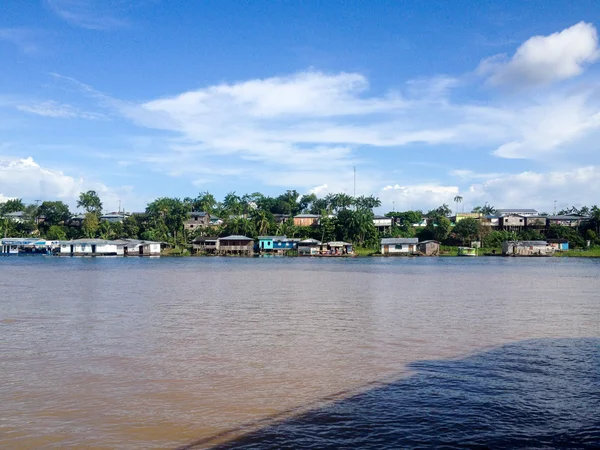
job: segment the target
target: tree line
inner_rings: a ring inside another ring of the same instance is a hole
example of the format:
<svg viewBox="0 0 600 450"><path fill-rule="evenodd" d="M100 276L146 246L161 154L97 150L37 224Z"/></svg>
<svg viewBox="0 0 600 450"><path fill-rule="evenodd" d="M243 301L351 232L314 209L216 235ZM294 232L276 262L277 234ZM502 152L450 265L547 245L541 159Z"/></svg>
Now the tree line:
<svg viewBox="0 0 600 450"><path fill-rule="evenodd" d="M600 209L596 206L562 210L559 214L579 214L589 216L590 220L580 229L558 226L550 227L543 236L539 231L527 230L515 233L504 231L489 231L475 219L466 218L453 225L449 218L453 213L449 206L444 204L425 213L419 210L391 211L384 215L395 218L392 227L380 232L374 224L374 209L381 207L381 201L373 196L354 197L344 193L332 194L320 198L313 194L303 196L295 190L288 190L278 196L268 196L258 192L241 195L231 191L219 202L212 193L202 192L195 197L177 198L161 197L149 203L144 211L127 216L121 223L101 220L103 204L97 192L91 190L80 194L76 207L84 212L83 219L74 220L74 215L63 201L45 201L38 205L25 203L20 199L11 199L0 205L0 236L23 237L37 236L54 240L85 238L115 239L126 238L166 242L178 246L188 246L196 238L203 235L220 236L241 234L254 238L261 235L282 235L299 238L313 238L324 242L336 240L351 242L360 247L377 248L381 237L416 237L422 240L433 239L450 245L465 244L473 240L482 240L485 247L499 247L502 241L512 239L533 240L553 237L569 239L574 247L583 247L588 239L595 245L600 245ZM205 228L200 227L187 231L184 225L193 211L208 213L223 220L222 224ZM292 217L303 213L321 215L318 225L310 227L296 226ZM485 214L495 214L495 207L487 205L474 207L471 211ZM20 221L11 220L4 215L16 212L23 212ZM456 197L457 208L463 197ZM425 217L428 224L422 226Z"/></svg>

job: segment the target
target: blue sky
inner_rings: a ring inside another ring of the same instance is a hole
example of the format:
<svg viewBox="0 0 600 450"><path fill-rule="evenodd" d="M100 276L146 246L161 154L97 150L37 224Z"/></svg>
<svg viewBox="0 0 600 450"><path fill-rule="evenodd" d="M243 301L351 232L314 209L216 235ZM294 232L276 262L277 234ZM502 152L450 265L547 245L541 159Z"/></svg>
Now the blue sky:
<svg viewBox="0 0 600 450"><path fill-rule="evenodd" d="M107 209L115 210L121 200L126 210L139 210L157 196L193 196L206 189L219 197L230 191L277 194L286 189L322 194L353 190L353 166L357 172L357 194L374 194L382 199L385 209L428 209L462 195L465 210L487 201L497 207L533 207L550 212L556 199L558 207L600 203L600 85L600 54L597 32L600 21L600 5L596 0L562 1L319 1L228 1L174 2L163 0L15 0L4 2L0 22L0 198L61 199L73 205L80 190L99 190Z"/></svg>

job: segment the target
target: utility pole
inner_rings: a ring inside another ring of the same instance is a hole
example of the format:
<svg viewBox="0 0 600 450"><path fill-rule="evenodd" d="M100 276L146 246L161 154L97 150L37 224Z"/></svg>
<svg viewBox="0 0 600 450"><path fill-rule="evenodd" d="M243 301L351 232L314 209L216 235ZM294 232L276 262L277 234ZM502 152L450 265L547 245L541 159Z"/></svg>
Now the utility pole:
<svg viewBox="0 0 600 450"><path fill-rule="evenodd" d="M395 201L393 201L393 206L392 211L395 212Z"/></svg>
<svg viewBox="0 0 600 450"><path fill-rule="evenodd" d="M119 213L121 213L121 200L119 200L118 214Z"/></svg>
<svg viewBox="0 0 600 450"><path fill-rule="evenodd" d="M556 206L557 200L554 200L554 215L556 215Z"/></svg>

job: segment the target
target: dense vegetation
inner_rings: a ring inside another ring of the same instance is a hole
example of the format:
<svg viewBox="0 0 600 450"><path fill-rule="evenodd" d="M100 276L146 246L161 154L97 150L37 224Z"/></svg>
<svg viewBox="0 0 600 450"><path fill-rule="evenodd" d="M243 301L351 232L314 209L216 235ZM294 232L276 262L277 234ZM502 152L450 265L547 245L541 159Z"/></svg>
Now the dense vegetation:
<svg viewBox="0 0 600 450"><path fill-rule="evenodd" d="M38 236L56 240L73 239L85 237L106 239L131 238L168 242L178 246L188 246L197 236L241 234L255 238L260 235L285 235L289 237L314 238L322 241L343 240L364 248L377 248L380 237L417 237L421 240L434 239L449 245L458 245L481 239L484 247L497 249L504 240L516 239L531 240L549 238L564 238L570 241L572 247L583 248L588 240L594 245L600 245L600 209L596 206L565 210L560 214L581 214L591 217L581 229L552 225L543 236L539 231L526 230L521 232L487 231L476 219L466 218L453 225L448 217L453 213L446 204L425 213L421 211L390 211L385 216L397 218L396 225L380 234L373 223L373 209L381 206L380 200L372 196L353 197L342 193L319 198L314 195L302 195L292 189L276 197L272 197L257 193L242 195L230 191L221 202L208 192L201 193L195 198L159 198L148 204L144 212L130 215L121 223L100 220L103 204L97 193L93 191L81 192L76 207L85 214L83 220L74 221L69 206L60 201L45 201L38 205L26 205L19 199L8 200L0 206L0 235L10 237ZM207 228L199 228L186 232L184 224L192 211L203 211L223 220L223 224ZM295 226L292 217L302 213L322 215L319 226L303 227ZM23 221L10 220L5 214L22 211ZM472 211L493 214L495 210L492 206L486 205ZM428 218L427 226L414 226L423 223L424 216ZM458 203L463 199L458 197L454 200ZM282 215L288 216L286 220L281 220Z"/></svg>

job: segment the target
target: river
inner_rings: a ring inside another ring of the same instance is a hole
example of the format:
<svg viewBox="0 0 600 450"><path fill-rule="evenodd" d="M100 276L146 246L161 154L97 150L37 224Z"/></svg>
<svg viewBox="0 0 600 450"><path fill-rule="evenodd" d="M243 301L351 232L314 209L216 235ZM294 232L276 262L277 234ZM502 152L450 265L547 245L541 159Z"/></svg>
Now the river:
<svg viewBox="0 0 600 450"><path fill-rule="evenodd" d="M600 260L567 258L365 258L343 259L279 258L98 258L0 257L0 447L9 449L60 448L112 449L203 448L225 443L228 448L334 448L351 447L391 448L454 443L478 435L480 444L510 445L521 441L491 441L491 435L473 427L448 441L439 441L439 425L428 431L382 426L393 422L378 407L396 397L395 412L411 402L402 396L420 380L419 401L447 399L446 405L457 405L455 395L472 406L462 394L477 390L489 404L488 417L494 417L493 389L528 394L544 387L545 391L511 416L520 418L513 431L526 423L530 407L537 421L555 403L568 391L572 413L564 439L584 445L600 443L599 393L600 381ZM463 423L476 423L483 413L463 407L447 417L447 428L460 427L451 421L462 413ZM413 402L412 418L425 411L441 411L442 404ZM532 356L546 355L547 373L535 374ZM552 433L563 422L534 423L536 431ZM501 415L488 426L510 436ZM556 389L552 382L561 379L570 389ZM342 422L329 419L342 411L346 414ZM431 372L443 381L431 386ZM497 404L511 404L510 399L498 397Z"/></svg>

